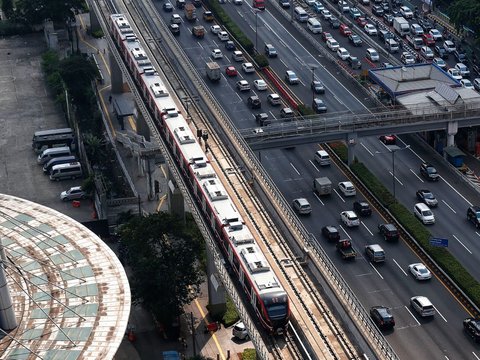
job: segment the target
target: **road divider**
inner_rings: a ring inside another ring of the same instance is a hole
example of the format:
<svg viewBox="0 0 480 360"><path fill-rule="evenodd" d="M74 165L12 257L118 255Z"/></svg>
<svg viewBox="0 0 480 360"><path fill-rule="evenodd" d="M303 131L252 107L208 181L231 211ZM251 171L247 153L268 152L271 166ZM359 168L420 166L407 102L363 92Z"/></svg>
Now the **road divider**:
<svg viewBox="0 0 480 360"><path fill-rule="evenodd" d="M281 81L276 74L270 68L266 67L262 69L262 70L265 75L278 90L281 94L287 101L289 105L292 109L298 110L299 101L295 100L295 95L291 94L283 85Z"/></svg>

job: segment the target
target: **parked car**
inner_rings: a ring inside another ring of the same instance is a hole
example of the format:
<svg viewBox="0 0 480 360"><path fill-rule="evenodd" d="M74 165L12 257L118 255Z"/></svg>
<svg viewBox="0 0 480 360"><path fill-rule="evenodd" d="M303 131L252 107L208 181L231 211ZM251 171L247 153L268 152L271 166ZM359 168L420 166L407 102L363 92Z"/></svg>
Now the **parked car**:
<svg viewBox="0 0 480 360"><path fill-rule="evenodd" d="M79 199L85 199L87 196L86 191L82 190L81 186L75 186L77 187L72 187L69 189L60 193L60 199L63 201L67 201Z"/></svg>
<svg viewBox="0 0 480 360"><path fill-rule="evenodd" d="M233 326L232 333L233 336L241 340L247 340L249 337L249 335L246 327L243 322L239 321Z"/></svg>

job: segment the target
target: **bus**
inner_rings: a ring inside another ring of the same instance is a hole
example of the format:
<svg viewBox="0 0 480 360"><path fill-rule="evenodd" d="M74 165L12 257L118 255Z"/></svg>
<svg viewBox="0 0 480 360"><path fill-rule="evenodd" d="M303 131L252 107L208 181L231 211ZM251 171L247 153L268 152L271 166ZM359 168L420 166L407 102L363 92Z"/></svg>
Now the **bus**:
<svg viewBox="0 0 480 360"><path fill-rule="evenodd" d="M32 148L36 153L40 153L44 150L48 148L63 146L68 146L71 148L73 147L75 138L73 130L70 128L64 128L60 129L44 130L35 132L32 141Z"/></svg>

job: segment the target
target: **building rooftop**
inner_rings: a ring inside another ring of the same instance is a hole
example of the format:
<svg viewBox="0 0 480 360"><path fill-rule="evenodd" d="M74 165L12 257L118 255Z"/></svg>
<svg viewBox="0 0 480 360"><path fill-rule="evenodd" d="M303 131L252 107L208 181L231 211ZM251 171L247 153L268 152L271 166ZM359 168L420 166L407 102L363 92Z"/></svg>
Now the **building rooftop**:
<svg viewBox="0 0 480 360"><path fill-rule="evenodd" d="M111 249L97 236L78 222L50 208L16 197L0 194L0 237L6 253L5 271L17 321L19 327L7 333L0 333L0 349L1 359L69 359L112 359L124 337L130 311L131 301L129 284L123 267Z"/></svg>

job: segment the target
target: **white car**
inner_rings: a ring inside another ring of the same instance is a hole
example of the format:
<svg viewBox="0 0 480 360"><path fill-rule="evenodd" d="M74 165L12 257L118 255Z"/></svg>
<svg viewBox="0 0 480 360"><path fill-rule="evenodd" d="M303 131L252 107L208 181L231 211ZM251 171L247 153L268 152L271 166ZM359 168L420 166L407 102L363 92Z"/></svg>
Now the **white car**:
<svg viewBox="0 0 480 360"><path fill-rule="evenodd" d="M442 69L445 69L447 65L445 61L442 58L436 57L433 60L433 64L435 64Z"/></svg>
<svg viewBox="0 0 480 360"><path fill-rule="evenodd" d="M327 20L332 17L332 15L329 10L325 9L324 9L320 12L322 17L326 20Z"/></svg>
<svg viewBox="0 0 480 360"><path fill-rule="evenodd" d="M470 72L468 68L465 64L461 63L457 63L455 66L455 67L459 72L462 77L468 77L470 74Z"/></svg>
<svg viewBox="0 0 480 360"><path fill-rule="evenodd" d="M236 83L237 90L238 88L241 91L250 91L250 84L245 80L241 80Z"/></svg>
<svg viewBox="0 0 480 360"><path fill-rule="evenodd" d="M415 63L415 59L413 55L408 52L403 52L401 56L401 61L406 65L410 64L414 64Z"/></svg>
<svg viewBox="0 0 480 360"><path fill-rule="evenodd" d="M462 87L467 88L473 90L474 90L474 86L470 80L468 79L461 79L460 82L462 86Z"/></svg>
<svg viewBox="0 0 480 360"><path fill-rule="evenodd" d="M442 34L439 30L435 29L431 29L429 32L429 33L433 38L436 41L442 40L443 38Z"/></svg>
<svg viewBox="0 0 480 360"><path fill-rule="evenodd" d="M451 77L457 80L461 80L463 78L458 69L454 68L449 68L447 72Z"/></svg>
<svg viewBox="0 0 480 360"><path fill-rule="evenodd" d="M219 59L223 58L223 55L220 49L213 49L211 53L212 58L215 59Z"/></svg>
<svg viewBox="0 0 480 360"><path fill-rule="evenodd" d="M61 201L66 201L78 199L82 199L86 198L86 192L82 190L81 186L75 186L77 187L72 187L68 190L61 192L60 197Z"/></svg>
<svg viewBox="0 0 480 360"><path fill-rule="evenodd" d="M455 45L452 41L448 40L445 40L443 46L443 47L447 53L452 53L456 50L456 46Z"/></svg>
<svg viewBox="0 0 480 360"><path fill-rule="evenodd" d="M228 33L225 31L219 31L217 35L220 41L228 41L229 39Z"/></svg>
<svg viewBox="0 0 480 360"><path fill-rule="evenodd" d="M340 59L345 61L350 55L350 53L344 48L342 47L337 50L337 55Z"/></svg>
<svg viewBox="0 0 480 360"><path fill-rule="evenodd" d="M378 52L374 49L372 48L368 48L366 51L366 56L369 60L373 62L377 62L380 60Z"/></svg>
<svg viewBox="0 0 480 360"><path fill-rule="evenodd" d="M358 217L354 211L342 211L340 215L341 221L348 227L355 227L360 225L360 221Z"/></svg>
<svg viewBox="0 0 480 360"><path fill-rule="evenodd" d="M333 38L329 38L326 43L328 48L332 51L338 51L336 50L340 47L338 42Z"/></svg>
<svg viewBox="0 0 480 360"><path fill-rule="evenodd" d="M246 62L248 63L242 63L242 70L246 73L251 73L255 72L255 69L252 63Z"/></svg>
<svg viewBox="0 0 480 360"><path fill-rule="evenodd" d="M401 6L400 8L400 12L405 19L413 18L414 15L410 8L406 6Z"/></svg>
<svg viewBox="0 0 480 360"><path fill-rule="evenodd" d="M267 90L267 84L264 80L260 79L254 80L254 85L257 90L262 91Z"/></svg>
<svg viewBox="0 0 480 360"><path fill-rule="evenodd" d="M433 305L427 297L421 296L415 296L410 299L410 304L419 315L423 317L432 316L435 314L435 309Z"/></svg>
<svg viewBox="0 0 480 360"><path fill-rule="evenodd" d="M420 50L420 54L424 57L425 57L425 59L429 60L434 58L434 54L432 50L427 46L422 46Z"/></svg>
<svg viewBox="0 0 480 360"><path fill-rule="evenodd" d="M350 10L350 8L347 2L342 0L340 0L338 3L338 5L339 11L344 12L349 12Z"/></svg>
<svg viewBox="0 0 480 360"><path fill-rule="evenodd" d="M475 90L480 91L480 78L475 78L473 81L473 85L475 89Z"/></svg>
<svg viewBox="0 0 480 360"><path fill-rule="evenodd" d="M413 263L415 264L411 264L407 267L412 274L417 280L426 280L431 279L431 273L425 265L421 263Z"/></svg>
<svg viewBox="0 0 480 360"><path fill-rule="evenodd" d="M233 326L232 333L233 336L241 340L245 340L249 338L249 335L246 327L243 322L239 321Z"/></svg>
<svg viewBox="0 0 480 360"><path fill-rule="evenodd" d="M367 23L364 28L364 30L368 35L372 36L376 36L378 33L376 28L373 24Z"/></svg>
<svg viewBox="0 0 480 360"><path fill-rule="evenodd" d="M346 182L340 182L338 185L339 190L343 193L344 196L355 196L356 194L356 190L353 184L349 181L344 181Z"/></svg>
<svg viewBox="0 0 480 360"><path fill-rule="evenodd" d="M221 27L218 25L213 25L210 27L210 31L214 34L218 34L221 30Z"/></svg>
<svg viewBox="0 0 480 360"><path fill-rule="evenodd" d="M181 15L176 14L172 14L170 21L173 24L180 24L182 21L181 17L179 16Z"/></svg>

